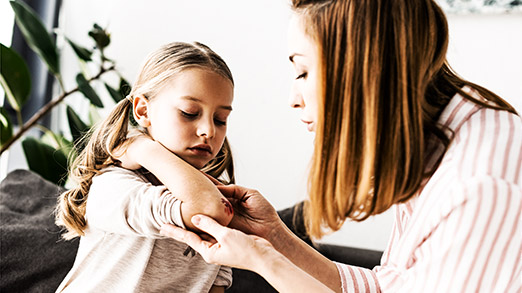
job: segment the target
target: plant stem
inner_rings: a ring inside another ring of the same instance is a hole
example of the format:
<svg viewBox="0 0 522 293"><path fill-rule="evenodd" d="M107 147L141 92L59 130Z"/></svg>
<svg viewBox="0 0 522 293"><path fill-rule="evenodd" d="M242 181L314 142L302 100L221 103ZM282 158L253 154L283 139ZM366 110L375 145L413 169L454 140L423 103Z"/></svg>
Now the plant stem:
<svg viewBox="0 0 522 293"><path fill-rule="evenodd" d="M45 132L49 131L51 130L46 127L40 124L36 124L35 127L39 128L42 133L47 133Z"/></svg>
<svg viewBox="0 0 522 293"><path fill-rule="evenodd" d="M64 84L62 78L60 74L58 74L55 76L59 83L60 88L62 92L65 92L65 89Z"/></svg>
<svg viewBox="0 0 522 293"><path fill-rule="evenodd" d="M0 147L0 155L6 150L16 141L28 130L34 126L36 122L44 116L52 109L61 102L62 102L64 98L79 90L79 88L77 87L67 92L64 92L60 95L46 104L29 119L19 130L19 131L4 144ZM89 79L88 82L98 79L105 73L111 71L112 71L116 68L113 64L110 68L101 68L100 72L95 76Z"/></svg>
<svg viewBox="0 0 522 293"><path fill-rule="evenodd" d="M23 120L21 110L16 110L16 114L18 125L21 125L19 126L23 125Z"/></svg>

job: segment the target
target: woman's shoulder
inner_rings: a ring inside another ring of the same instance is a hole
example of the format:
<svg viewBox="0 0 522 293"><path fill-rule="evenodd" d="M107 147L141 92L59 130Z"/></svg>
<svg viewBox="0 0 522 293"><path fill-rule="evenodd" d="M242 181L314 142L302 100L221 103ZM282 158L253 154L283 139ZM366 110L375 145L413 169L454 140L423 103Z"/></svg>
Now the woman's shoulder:
<svg viewBox="0 0 522 293"><path fill-rule="evenodd" d="M468 178L486 176L520 184L522 152L522 122L519 116L508 111L485 107L457 92L441 115L439 121L451 138L451 142L444 156L443 163L452 165L452 169L456 170L456 176L464 181ZM461 90L473 98L487 103L476 90L466 86Z"/></svg>
<svg viewBox="0 0 522 293"><path fill-rule="evenodd" d="M518 115L506 111L480 106L473 102L457 95L452 100L441 119L452 132L452 140L440 164L421 194L422 201L431 202L431 208L438 206L446 212L465 202L477 200L483 197L489 200L501 201L514 199L508 194L521 193L522 183L522 121Z"/></svg>

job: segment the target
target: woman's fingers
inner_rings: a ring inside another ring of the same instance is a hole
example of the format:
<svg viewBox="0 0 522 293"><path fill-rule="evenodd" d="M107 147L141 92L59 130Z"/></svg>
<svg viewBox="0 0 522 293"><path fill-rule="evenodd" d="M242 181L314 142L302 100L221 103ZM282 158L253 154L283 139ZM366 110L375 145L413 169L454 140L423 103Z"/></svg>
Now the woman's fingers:
<svg viewBox="0 0 522 293"><path fill-rule="evenodd" d="M234 198L240 200L242 200L245 195L248 191L249 190L245 188L237 185L220 185L216 186L225 197L230 198Z"/></svg>
<svg viewBox="0 0 522 293"><path fill-rule="evenodd" d="M257 237L248 235L237 230L222 226L210 217L201 215L197 215L192 218L193 224L202 231L207 233L199 235L172 225L164 225L161 229L161 234L170 237L187 244L199 253L207 263L212 263L245 269L253 269L255 265L253 255L257 254L260 247L271 246L267 241Z"/></svg>
<svg viewBox="0 0 522 293"><path fill-rule="evenodd" d="M195 233L169 224L163 225L160 231L160 234L170 237L187 244L199 252L202 249L207 248L218 241L219 243L224 238L227 228L221 225L213 219L204 215L197 215L192 217L192 223L199 229L207 234L203 238ZM210 240L213 236L214 241Z"/></svg>
<svg viewBox="0 0 522 293"><path fill-rule="evenodd" d="M213 244L217 243L216 239L209 235L210 234L203 233L199 235L201 239L202 239Z"/></svg>
<svg viewBox="0 0 522 293"><path fill-rule="evenodd" d="M170 224L166 224L161 227L160 234L174 239L185 243L197 251L201 253L212 244L203 240L196 234L192 232L178 227Z"/></svg>
<svg viewBox="0 0 522 293"><path fill-rule="evenodd" d="M205 176L217 186L223 186L223 183L222 183L215 178L210 175L206 173L202 172Z"/></svg>
<svg viewBox="0 0 522 293"><path fill-rule="evenodd" d="M213 237L219 242L221 242L227 230L227 228L221 225L213 219L210 217L203 215L196 215L192 217L192 222L197 228Z"/></svg>

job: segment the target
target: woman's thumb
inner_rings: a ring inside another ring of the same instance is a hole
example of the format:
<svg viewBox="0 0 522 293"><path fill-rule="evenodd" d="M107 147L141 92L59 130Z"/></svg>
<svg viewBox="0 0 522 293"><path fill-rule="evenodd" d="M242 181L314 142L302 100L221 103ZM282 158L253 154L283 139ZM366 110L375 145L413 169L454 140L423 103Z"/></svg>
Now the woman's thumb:
<svg viewBox="0 0 522 293"><path fill-rule="evenodd" d="M225 227L221 225L213 219L205 215L196 215L191 218L192 223L199 229L208 234L212 236L217 240L219 241L222 237L224 233Z"/></svg>

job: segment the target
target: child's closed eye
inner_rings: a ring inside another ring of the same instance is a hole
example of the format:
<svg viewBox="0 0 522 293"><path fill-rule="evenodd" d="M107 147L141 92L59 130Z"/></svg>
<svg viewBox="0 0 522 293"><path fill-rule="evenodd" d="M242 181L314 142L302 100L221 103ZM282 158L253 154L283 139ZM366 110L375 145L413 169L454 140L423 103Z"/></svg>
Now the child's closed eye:
<svg viewBox="0 0 522 293"><path fill-rule="evenodd" d="M221 120L216 118L215 120L214 118L214 123L215 121L216 125L224 126L228 123L227 122L226 120Z"/></svg>
<svg viewBox="0 0 522 293"><path fill-rule="evenodd" d="M200 114L196 112L195 113L183 111L184 110L180 110L180 112L183 117L190 118L195 118Z"/></svg>

